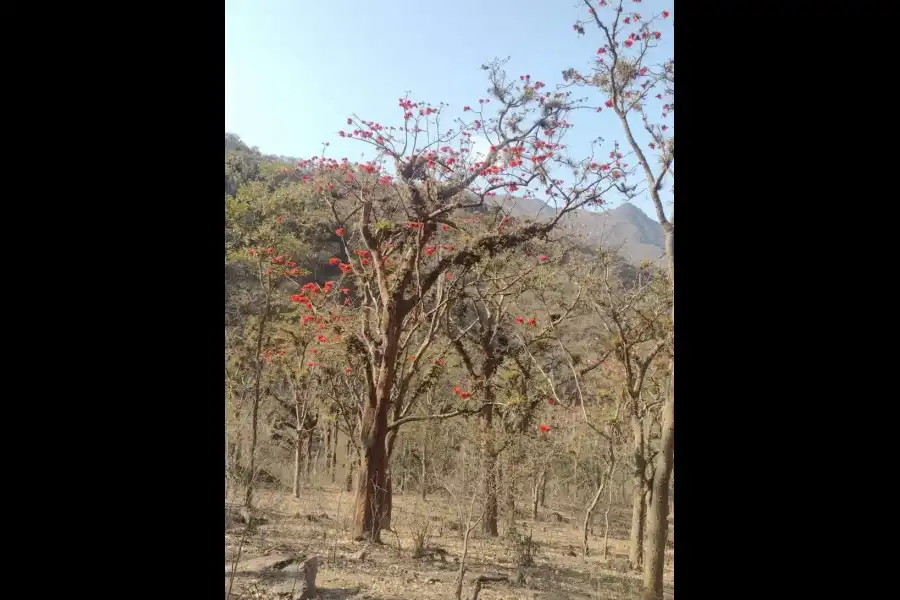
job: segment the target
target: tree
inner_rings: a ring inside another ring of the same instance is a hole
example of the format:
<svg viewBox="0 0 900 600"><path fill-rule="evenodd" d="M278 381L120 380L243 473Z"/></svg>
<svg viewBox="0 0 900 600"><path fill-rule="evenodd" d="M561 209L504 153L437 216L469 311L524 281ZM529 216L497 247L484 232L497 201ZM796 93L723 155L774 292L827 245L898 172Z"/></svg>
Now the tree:
<svg viewBox="0 0 900 600"><path fill-rule="evenodd" d="M674 111L674 60L670 59L659 65L652 65L649 54L663 34L656 27L671 14L667 10L646 19L639 14L625 12L623 0L614 1L600 0L599 6L610 9L602 20L588 0L583 0L590 15L590 20L576 22L574 28L577 33L585 34L584 25L593 24L599 31L602 42L591 77L584 77L571 68L564 75L576 84L596 87L607 96L605 106L613 109L630 147L642 169L648 192L665 235L669 284L674 291L674 216L666 216L660 192L667 176L674 179L674 136L667 125L652 123L646 108L655 90L655 99L667 102L662 107L662 118ZM662 408L661 445L655 464L651 500L647 523L647 538L650 543L644 574L644 591L647 598L661 598L664 557L667 533L668 491L674 456L674 360L670 359L668 392ZM643 145L636 140L631 119L637 115L650 138L645 147L658 154L657 166L652 165ZM670 313L674 323L674 301Z"/></svg>
<svg viewBox="0 0 900 600"><path fill-rule="evenodd" d="M340 134L370 145L378 153L373 161L357 164L320 157L300 164L316 173L305 179L331 209L344 256L342 269L356 281L361 314L359 335L353 338L354 352L365 360L366 391L361 418L360 444L362 452L353 535L377 539L389 506L388 447L398 423L390 424L390 416L403 413L402 381L398 380L399 367L408 360L416 366L430 346L449 295L459 292L453 281L479 264L551 231L564 215L590 203L602 202L602 194L614 187L614 176L561 157L559 142L569 125L564 117L570 109L566 92L539 92L545 85L526 76L510 82L498 61L489 67L492 98L481 99L481 108L470 121L459 119L459 131L441 126L443 108L400 99L405 124L397 129L352 117L347 120L356 130ZM494 190L516 191L540 181L547 186L545 192L557 208L555 216L527 223L513 229L500 228L486 235L470 235L456 212L481 208ZM482 162L470 158L470 138L478 133L494 144ZM564 164L576 174L571 186L550 177L549 170L553 164ZM498 117L485 117L484 112L491 99L499 103ZM384 163L392 160L396 175L384 173Z"/></svg>

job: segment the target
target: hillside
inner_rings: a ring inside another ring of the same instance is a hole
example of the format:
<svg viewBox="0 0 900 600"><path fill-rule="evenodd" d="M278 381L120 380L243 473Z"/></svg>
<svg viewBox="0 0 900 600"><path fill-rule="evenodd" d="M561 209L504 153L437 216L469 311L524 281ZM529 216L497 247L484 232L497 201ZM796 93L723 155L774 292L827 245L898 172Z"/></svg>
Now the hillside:
<svg viewBox="0 0 900 600"><path fill-rule="evenodd" d="M614 208L593 211L581 210L564 217L560 224L560 230L577 239L583 245L591 247L603 246L620 249L620 253L635 263L646 260L655 263L664 253L664 234L661 226L633 204L624 203ZM554 209L535 199L507 197L495 200L514 216L544 218L554 215Z"/></svg>
<svg viewBox="0 0 900 600"><path fill-rule="evenodd" d="M646 260L655 263L664 253L664 234L660 225L631 203L624 203L612 209L591 211L582 210L564 217L559 229L577 240L582 245L593 248L601 245L612 248L619 248L621 254L635 263ZM268 162L295 165L295 158L262 154L256 147L250 147L235 134L225 133L225 193L232 196L241 185L258 177L260 166ZM519 217L542 218L552 216L554 209L537 200L507 196L492 198L494 202L503 206L513 216Z"/></svg>

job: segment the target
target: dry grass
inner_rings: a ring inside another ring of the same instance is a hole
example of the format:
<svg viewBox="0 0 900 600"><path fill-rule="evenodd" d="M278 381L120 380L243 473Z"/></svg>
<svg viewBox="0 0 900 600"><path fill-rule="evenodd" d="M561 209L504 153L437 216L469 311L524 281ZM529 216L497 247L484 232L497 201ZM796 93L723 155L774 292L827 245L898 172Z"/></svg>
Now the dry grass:
<svg viewBox="0 0 900 600"><path fill-rule="evenodd" d="M306 487L300 499L280 490L259 490L256 504L269 521L242 540L241 559L282 552L320 555L322 559L317 580L320 600L421 600L453 598L462 543L461 532L452 530L448 523L457 520L456 509L443 497L432 494L424 504L416 494L394 496L393 532L383 532L381 546L351 541L349 534L353 495L335 487ZM550 505L535 522L523 514L516 520L518 531L532 531L537 548L533 566L525 570L527 581L521 586L505 582L489 584L478 597L483 600L621 600L639 597L641 574L616 572L608 562L627 555L628 507L612 509L610 551L606 561L602 557L602 520L589 540L593 553L584 563L578 553L580 546L579 520L570 507ZM476 535L470 542L464 597L471 597L472 581L481 574L504 574L515 580L517 557L513 543L502 536L491 539ZM276 597L268 592L265 582L250 576L237 575L231 597L267 599ZM225 532L226 564L230 564L241 543L245 527L237 525ZM667 551L666 598L674 598L674 568L671 549ZM556 511L570 522L553 522L547 518ZM365 547L368 555L360 561L351 556ZM237 494L229 501L238 502Z"/></svg>

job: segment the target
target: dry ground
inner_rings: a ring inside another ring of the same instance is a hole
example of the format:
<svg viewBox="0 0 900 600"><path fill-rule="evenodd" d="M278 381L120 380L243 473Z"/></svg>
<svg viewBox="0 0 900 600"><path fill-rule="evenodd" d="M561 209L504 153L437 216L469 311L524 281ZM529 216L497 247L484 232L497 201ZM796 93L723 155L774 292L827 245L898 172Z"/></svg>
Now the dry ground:
<svg viewBox="0 0 900 600"><path fill-rule="evenodd" d="M225 564L231 564L240 546L241 559L279 553L318 554L322 559L317 578L320 600L421 600L454 598L458 561L462 553L462 534L450 524L459 521L456 508L447 498L434 494L424 502L415 494L395 494L393 522L395 532L383 532L383 545L351 541L349 534L353 495L336 487L308 487L298 499L281 490L258 490L256 504L269 521L248 535L243 525L234 525L225 532ZM550 502L534 522L529 515L517 514L518 529L532 532L537 546L535 565L525 570L527 579L523 585L504 582L487 584L478 597L482 600L622 600L639 597L641 574L617 572L609 562L627 556L630 508L614 506L610 514L610 551L607 561L602 558L603 511L596 519L595 535L589 537L592 553L584 563L580 555L580 511ZM471 598L474 578L482 574L516 575L516 557L504 535L491 539L481 537L476 530L470 538L463 598ZM239 574L234 581L231 598L275 599L264 580ZM411 555L414 533L426 527L431 531L425 546L435 551L415 560ZM671 524L665 579L667 600L674 597L673 528ZM553 523L553 512L569 520ZM365 548L367 556L362 559L353 556ZM225 576L226 590L231 577Z"/></svg>

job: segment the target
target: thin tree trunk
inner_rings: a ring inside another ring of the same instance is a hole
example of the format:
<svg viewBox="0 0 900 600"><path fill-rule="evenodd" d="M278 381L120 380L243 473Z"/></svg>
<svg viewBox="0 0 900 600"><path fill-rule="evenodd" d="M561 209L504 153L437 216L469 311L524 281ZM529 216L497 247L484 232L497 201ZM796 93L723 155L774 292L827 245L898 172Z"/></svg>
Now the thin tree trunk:
<svg viewBox="0 0 900 600"><path fill-rule="evenodd" d="M251 410L251 436L249 452L249 463L245 475L246 494L244 501L244 506L249 509L252 505L252 498L254 473L256 466L255 462L258 431L258 415L261 396L261 383L263 367L262 349L269 309L269 298L267 293L264 311L261 317L256 347L256 364L253 400Z"/></svg>
<svg viewBox="0 0 900 600"><path fill-rule="evenodd" d="M481 410L482 444L481 452L482 458L482 495L485 505L485 509L482 518L482 534L490 536L498 536L498 525L497 521L498 513L496 486L496 457L493 449L492 436L493 405L486 403ZM485 386L485 397L488 402L489 391L489 386Z"/></svg>
<svg viewBox="0 0 900 600"><path fill-rule="evenodd" d="M300 482L302 474L302 450L303 442L302 433L303 418L301 415L299 402L295 406L295 413L297 437L295 443L295 459L293 483L293 494L295 498L300 498Z"/></svg>
<svg viewBox="0 0 900 600"><path fill-rule="evenodd" d="M420 484L421 488L421 497L422 501L426 501L427 491L427 427L423 427L423 435L421 447L421 480Z"/></svg>
<svg viewBox="0 0 900 600"><path fill-rule="evenodd" d="M662 598L663 590L663 574L668 528L668 506L669 480L672 473L674 454L674 365L671 365L673 370L670 374L669 391L668 397L663 407L663 419L660 443L660 450L657 459L652 488L651 506L648 513L647 526L648 549L644 574L644 600L653 600Z"/></svg>
<svg viewBox="0 0 900 600"><path fill-rule="evenodd" d="M645 472L646 468L644 431L642 421L634 411L631 416L633 436L632 454L634 463L634 469L632 473L633 486L632 495L632 520L630 534L629 561L633 569L638 569L642 565L643 557L645 510Z"/></svg>
<svg viewBox="0 0 900 600"><path fill-rule="evenodd" d="M547 475L547 470L542 468L540 475L538 492L539 490L539 502L541 507L544 508L547 506L545 501L546 497L545 493L546 489Z"/></svg>
<svg viewBox="0 0 900 600"><path fill-rule="evenodd" d="M346 446L346 460L347 468L345 486L346 491L350 492L353 488L353 480L354 468L359 460L359 456L351 456L352 441L348 438Z"/></svg>
<svg viewBox="0 0 900 600"><path fill-rule="evenodd" d="M330 476L331 482L333 485L336 481L337 454L339 443L339 432L337 419L334 420L333 427L333 438L332 461L330 468Z"/></svg>
<svg viewBox="0 0 900 600"><path fill-rule="evenodd" d="M327 477L329 474L332 458L333 446L334 446L332 438L332 427L330 422L326 420L325 427L326 432L325 447L325 476Z"/></svg>
<svg viewBox="0 0 900 600"><path fill-rule="evenodd" d="M300 485L302 474L302 439L299 435L295 443L295 465L293 481L293 495L296 499L300 497Z"/></svg>
<svg viewBox="0 0 900 600"><path fill-rule="evenodd" d="M606 486L609 482L610 476L614 469L616 463L614 459L608 467L604 474L591 502L587 508L583 525L582 536L582 557L585 562L589 553L588 538L588 534L593 518L593 513Z"/></svg>
<svg viewBox="0 0 900 600"><path fill-rule="evenodd" d="M578 484L579 457L579 448L580 447L576 446L575 456L574 460L573 481L572 498L571 500L572 504L577 504L579 482Z"/></svg>
<svg viewBox="0 0 900 600"><path fill-rule="evenodd" d="M538 516L538 511L540 500L539 488L540 486L540 477L542 472L536 474L533 484L532 495L532 501L531 514L532 520L537 520Z"/></svg>
<svg viewBox="0 0 900 600"><path fill-rule="evenodd" d="M392 530L392 510L393 488L393 481L391 463L392 456L395 449L395 445L397 437L397 429L389 431L386 437L385 469L386 471L384 491L384 503L381 522L381 528L385 530ZM395 418L398 418L399 409L395 414Z"/></svg>
<svg viewBox="0 0 900 600"><path fill-rule="evenodd" d="M604 514L604 537L603 556L605 560L608 556L609 540L609 515L613 500L613 486L611 481L609 488L609 493L606 508Z"/></svg>
<svg viewBox="0 0 900 600"><path fill-rule="evenodd" d="M311 476L313 471L314 463L315 458L313 454L313 438L315 429L314 427L309 429L306 434L306 476L307 480L311 480Z"/></svg>

